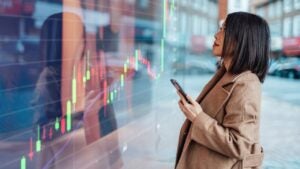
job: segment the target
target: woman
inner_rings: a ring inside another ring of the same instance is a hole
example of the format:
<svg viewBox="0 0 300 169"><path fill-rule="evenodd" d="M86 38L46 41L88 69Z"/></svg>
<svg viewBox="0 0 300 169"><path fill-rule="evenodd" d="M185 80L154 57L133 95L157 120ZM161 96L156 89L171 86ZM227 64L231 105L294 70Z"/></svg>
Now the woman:
<svg viewBox="0 0 300 169"><path fill-rule="evenodd" d="M213 47L213 54L221 57L223 61L221 67L214 76L208 83L195 101L188 95L188 98L191 104L187 103L183 96L178 93L180 97L179 106L182 111L187 118L181 129L178 148L175 169L257 169L262 164L263 156L263 152L259 142L259 131L261 95L261 83L263 83L267 73L269 58L269 46L270 38L268 25L265 20L258 16L243 12L237 12L228 15L226 21L215 35L215 41Z"/></svg>

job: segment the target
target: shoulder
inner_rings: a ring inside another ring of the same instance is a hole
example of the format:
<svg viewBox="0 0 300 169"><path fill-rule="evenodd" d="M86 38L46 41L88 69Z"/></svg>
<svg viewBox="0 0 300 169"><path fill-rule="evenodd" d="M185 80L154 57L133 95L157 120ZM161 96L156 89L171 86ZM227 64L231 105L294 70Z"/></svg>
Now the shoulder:
<svg viewBox="0 0 300 169"><path fill-rule="evenodd" d="M253 73L250 71L246 71L242 73L238 75L237 75L234 81L237 84L243 84L247 86L252 85L262 86L261 85L261 83L258 77L255 73Z"/></svg>
<svg viewBox="0 0 300 169"><path fill-rule="evenodd" d="M253 73L249 71L246 72L243 72L240 76L236 78L234 84L233 83L233 88L230 94L229 101L226 107L229 108L234 108L238 110L243 110L250 108L255 111L252 112L258 112L261 103L261 84L256 74Z"/></svg>
<svg viewBox="0 0 300 169"><path fill-rule="evenodd" d="M238 75L234 81L234 86L233 93L234 91L245 98L246 95L253 96L257 95L256 96L261 94L261 83L259 79L256 74L255 74L250 71L246 71Z"/></svg>

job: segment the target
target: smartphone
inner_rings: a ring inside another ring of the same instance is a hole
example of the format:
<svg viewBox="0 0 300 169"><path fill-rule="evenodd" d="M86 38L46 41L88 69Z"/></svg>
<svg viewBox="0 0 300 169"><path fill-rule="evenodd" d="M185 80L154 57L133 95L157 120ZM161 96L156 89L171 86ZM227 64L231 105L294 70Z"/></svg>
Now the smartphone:
<svg viewBox="0 0 300 169"><path fill-rule="evenodd" d="M171 82L177 90L178 91L182 94L186 101L190 104L191 103L187 97L187 95L179 84L175 79L170 79Z"/></svg>

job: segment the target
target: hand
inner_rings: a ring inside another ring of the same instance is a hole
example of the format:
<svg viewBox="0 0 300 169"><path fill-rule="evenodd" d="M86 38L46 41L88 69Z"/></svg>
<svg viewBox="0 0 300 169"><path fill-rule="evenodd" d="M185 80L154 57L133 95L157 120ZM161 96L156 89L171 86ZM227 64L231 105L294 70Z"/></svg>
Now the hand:
<svg viewBox="0 0 300 169"><path fill-rule="evenodd" d="M89 144L99 139L101 135L98 113L99 109L100 111L101 104L101 100L97 97L99 92L91 90L93 91L89 91L88 93L85 97L85 108L83 118L84 127L85 131L85 136L87 144Z"/></svg>
<svg viewBox="0 0 300 169"><path fill-rule="evenodd" d="M181 110L183 112L187 119L189 119L192 123L197 116L199 114L203 112L202 108L198 102L197 102L189 96L187 96L187 98L191 103L189 104L182 95L182 94L177 91L177 92L180 97L180 99L178 103Z"/></svg>
<svg viewBox="0 0 300 169"><path fill-rule="evenodd" d="M88 92L85 97L85 107L84 109L85 115L90 115L96 112L96 113L100 110L101 106L101 100L99 96L99 91L92 90Z"/></svg>

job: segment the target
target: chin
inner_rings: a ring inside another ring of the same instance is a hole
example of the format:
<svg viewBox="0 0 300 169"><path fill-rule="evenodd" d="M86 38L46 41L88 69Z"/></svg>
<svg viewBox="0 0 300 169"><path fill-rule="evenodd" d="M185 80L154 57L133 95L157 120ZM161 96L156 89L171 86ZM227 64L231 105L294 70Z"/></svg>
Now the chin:
<svg viewBox="0 0 300 169"><path fill-rule="evenodd" d="M221 57L221 53L212 51L213 55L217 57Z"/></svg>

